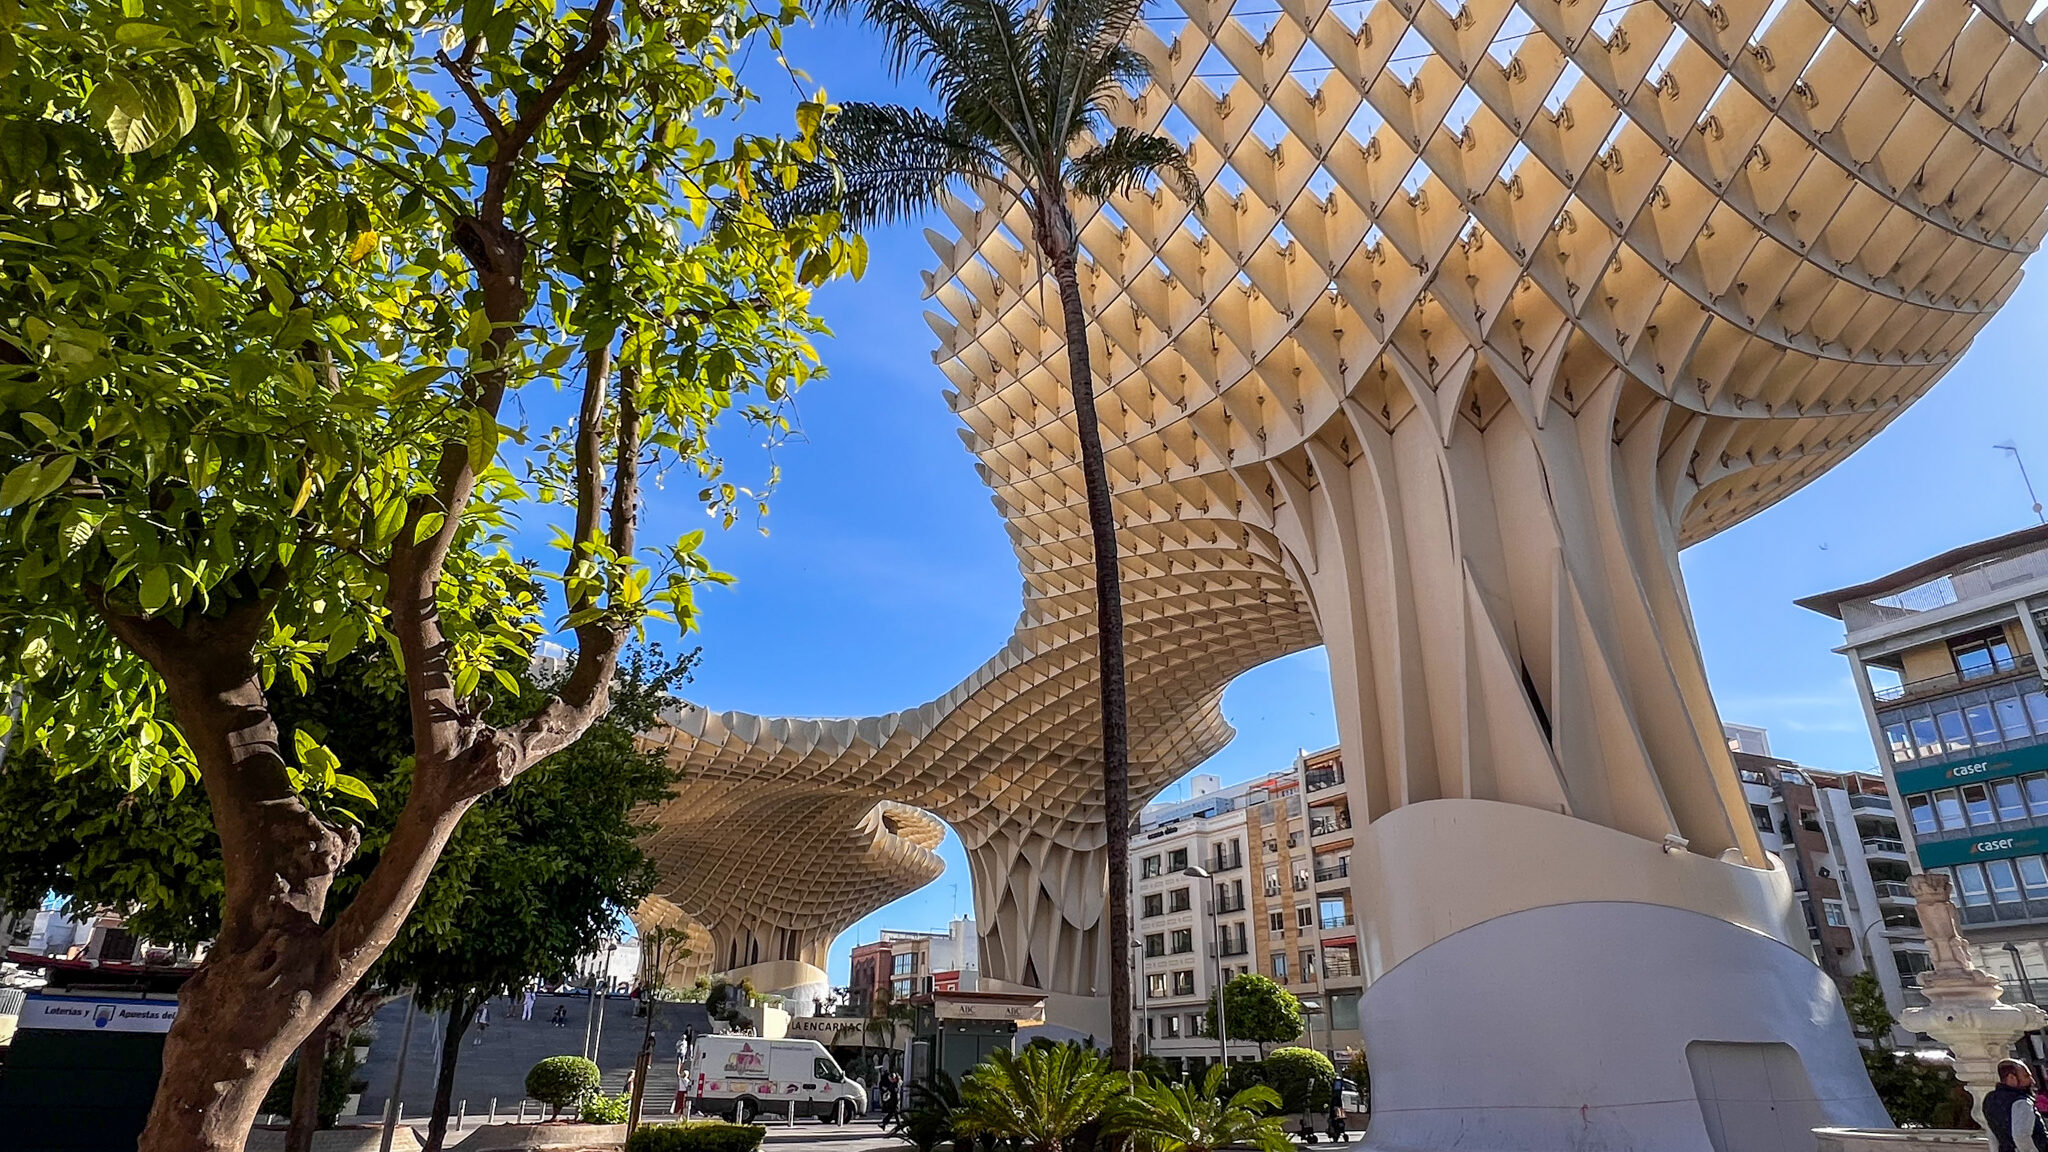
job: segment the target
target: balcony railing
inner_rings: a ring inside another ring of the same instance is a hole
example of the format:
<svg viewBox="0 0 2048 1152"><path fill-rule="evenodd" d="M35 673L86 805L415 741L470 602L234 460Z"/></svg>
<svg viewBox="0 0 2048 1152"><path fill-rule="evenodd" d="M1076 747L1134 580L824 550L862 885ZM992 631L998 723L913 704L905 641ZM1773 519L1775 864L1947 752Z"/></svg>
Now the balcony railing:
<svg viewBox="0 0 2048 1152"><path fill-rule="evenodd" d="M1341 768L1323 767L1306 770L1304 784L1306 791L1312 793L1344 783L1344 775Z"/></svg>
<svg viewBox="0 0 2048 1152"><path fill-rule="evenodd" d="M1320 919L1320 926L1326 930L1348 927L1355 924L1355 919L1349 912L1334 916L1325 916Z"/></svg>
<svg viewBox="0 0 2048 1152"><path fill-rule="evenodd" d="M1314 871L1314 879L1319 883L1343 878L1348 876L1348 859L1334 864L1317 866Z"/></svg>
<svg viewBox="0 0 2048 1152"><path fill-rule="evenodd" d="M1217 914L1227 914L1243 911L1246 906L1244 898L1240 896L1224 895L1217 900Z"/></svg>
<svg viewBox="0 0 2048 1152"><path fill-rule="evenodd" d="M1324 975L1326 980L1335 980L1355 978L1361 974L1358 960L1347 952L1334 952L1326 950L1324 954Z"/></svg>
<svg viewBox="0 0 2048 1152"><path fill-rule="evenodd" d="M1849 798L1852 810L1863 810L1887 813L1893 812L1893 805L1889 796L1870 794L1856 794Z"/></svg>
<svg viewBox="0 0 2048 1152"><path fill-rule="evenodd" d="M1877 898L1881 900L1900 900L1908 902L1914 902L1914 898L1907 883L1895 881L1879 881L1874 884Z"/></svg>
<svg viewBox="0 0 2048 1152"><path fill-rule="evenodd" d="M1864 838L1861 842L1866 853L1877 852L1904 854L1906 850L1904 844L1901 840L1882 837Z"/></svg>
<svg viewBox="0 0 2048 1152"><path fill-rule="evenodd" d="M1968 673L1956 672L1904 683L1873 688L1871 695L1873 702L1880 706L1894 705L1908 700L1943 694L1963 688L2031 671L2035 668L2035 661L2031 654L2020 653L1971 669Z"/></svg>
<svg viewBox="0 0 2048 1152"><path fill-rule="evenodd" d="M1310 887L1310 878L1308 873L1296 873L1293 879L1293 890L1298 892L1305 891Z"/></svg>
<svg viewBox="0 0 2048 1152"><path fill-rule="evenodd" d="M1318 817L1312 816L1310 822L1310 836L1323 836L1350 829L1352 825L1347 814L1338 816Z"/></svg>
<svg viewBox="0 0 2048 1152"><path fill-rule="evenodd" d="M1234 870L1242 867L1243 862L1242 853L1217 853L1211 866L1211 872L1221 872Z"/></svg>

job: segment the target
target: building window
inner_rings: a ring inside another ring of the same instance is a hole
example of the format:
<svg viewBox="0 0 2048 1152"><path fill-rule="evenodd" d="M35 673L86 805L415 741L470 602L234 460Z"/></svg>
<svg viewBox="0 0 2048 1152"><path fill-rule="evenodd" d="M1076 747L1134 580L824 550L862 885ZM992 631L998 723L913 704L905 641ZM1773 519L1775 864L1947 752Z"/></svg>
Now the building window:
<svg viewBox="0 0 2048 1152"><path fill-rule="evenodd" d="M2022 779L2023 789L2026 795L2031 813L2036 817L2048 817L2048 775L2030 775Z"/></svg>
<svg viewBox="0 0 2048 1152"><path fill-rule="evenodd" d="M1933 719L1929 717L1916 717L1909 721L1918 757L1923 758L1939 756L1943 752Z"/></svg>
<svg viewBox="0 0 2048 1152"><path fill-rule="evenodd" d="M1169 1014L1161 1018L1161 1022L1165 1038L1177 1038L1181 1035L1180 1022L1180 1016L1173 1014Z"/></svg>
<svg viewBox="0 0 2048 1152"><path fill-rule="evenodd" d="M1996 631L1951 642L1950 650L1960 676L1966 681L1983 678L2015 667L2013 655L2002 629Z"/></svg>
<svg viewBox="0 0 2048 1152"><path fill-rule="evenodd" d="M1151 998L1160 998L1167 995L1167 978L1165 974L1148 974L1146 980L1146 988L1147 996Z"/></svg>
<svg viewBox="0 0 2048 1152"><path fill-rule="evenodd" d="M1936 720L1942 736L1946 751L1950 753L1960 753L1969 751L1971 747L1967 734L1962 713L1959 709L1938 713Z"/></svg>
<svg viewBox="0 0 2048 1152"><path fill-rule="evenodd" d="M1301 928L1313 927L1315 923L1314 909L1308 906L1297 906L1296 913L1297 926Z"/></svg>
<svg viewBox="0 0 2048 1152"><path fill-rule="evenodd" d="M1961 893L1963 906L1968 907L1982 907L1991 904L1989 891L1981 865L1972 863L1957 866L1954 870L1957 890Z"/></svg>
<svg viewBox="0 0 2048 1152"><path fill-rule="evenodd" d="M917 958L915 953L901 953L894 956L892 960L892 975L900 975L915 972Z"/></svg>
<svg viewBox="0 0 2048 1152"><path fill-rule="evenodd" d="M1923 837L1934 833L1938 830L1933 805L1929 796L1923 795L1910 796L1907 802L1915 835Z"/></svg>
<svg viewBox="0 0 2048 1152"><path fill-rule="evenodd" d="M1968 706L1965 710L1965 718L1974 742L1979 745L1985 745L1999 743L2001 738L1990 704L1976 704Z"/></svg>
<svg viewBox="0 0 2048 1152"><path fill-rule="evenodd" d="M915 981L909 979L895 980L892 985L893 994L899 999L915 995Z"/></svg>
<svg viewBox="0 0 2048 1152"><path fill-rule="evenodd" d="M1163 912L1163 896L1157 892L1143 896L1143 917L1150 918L1161 916Z"/></svg>
<svg viewBox="0 0 2048 1152"><path fill-rule="evenodd" d="M2006 740L2023 739L2031 734L2023 704L2018 696L1998 699L1994 703L2000 727Z"/></svg>
<svg viewBox="0 0 2048 1152"><path fill-rule="evenodd" d="M1264 882L1266 895L1270 897L1277 896L1281 893L1281 883L1277 866L1267 866Z"/></svg>
<svg viewBox="0 0 2048 1152"><path fill-rule="evenodd" d="M1193 951L1192 936L1191 929L1182 928L1173 930L1171 934L1171 953L1176 954L1185 954Z"/></svg>
<svg viewBox="0 0 2048 1152"><path fill-rule="evenodd" d="M1189 996L1195 993L1194 971L1190 970L1182 970L1173 973L1173 994L1177 996Z"/></svg>
<svg viewBox="0 0 2048 1152"><path fill-rule="evenodd" d="M1983 784L1964 786L1960 791L1962 802L1971 827L1983 827L1996 823L1988 790Z"/></svg>
<svg viewBox="0 0 2048 1152"><path fill-rule="evenodd" d="M1842 902L1830 899L1823 900L1824 916L1828 925L1836 927L1847 927L1847 916Z"/></svg>
<svg viewBox="0 0 2048 1152"><path fill-rule="evenodd" d="M1200 1036L1204 1034L1204 1020L1202 1015L1190 1013L1186 1017L1186 1031L1189 1036Z"/></svg>
<svg viewBox="0 0 2048 1152"><path fill-rule="evenodd" d="M1163 934L1157 933L1152 933L1145 936L1145 956L1151 959L1165 954L1165 938Z"/></svg>
<svg viewBox="0 0 2048 1152"><path fill-rule="evenodd" d="M1991 785L1998 819L2002 822L2023 820L2027 818L2027 809L2018 780L2004 780L1995 782Z"/></svg>
<svg viewBox="0 0 2048 1152"><path fill-rule="evenodd" d="M1183 887L1171 891L1168 895L1168 910L1175 913L1188 911L1191 906L1189 888Z"/></svg>
<svg viewBox="0 0 2048 1152"><path fill-rule="evenodd" d="M2021 879L2024 884L2030 899L2039 899L2048 898L2048 868L2044 868L2043 858L2037 856L2020 857L2017 862Z"/></svg>
<svg viewBox="0 0 2048 1152"><path fill-rule="evenodd" d="M2010 860L2001 859L1988 862L1986 866L1994 899L2000 904L2017 903L2021 900L2017 878Z"/></svg>
<svg viewBox="0 0 2048 1152"><path fill-rule="evenodd" d="M1774 829L1770 810L1768 805L1750 804L1753 822L1758 830L1767 834L1773 833Z"/></svg>
<svg viewBox="0 0 2048 1152"><path fill-rule="evenodd" d="M1284 952L1275 951L1270 956L1272 978L1284 984L1288 979L1288 955Z"/></svg>
<svg viewBox="0 0 2048 1152"><path fill-rule="evenodd" d="M1161 875L1161 857L1157 854L1145 856L1141 861L1141 878L1153 878Z"/></svg>
<svg viewBox="0 0 2048 1152"><path fill-rule="evenodd" d="M1284 933L1285 928L1284 913L1279 911L1269 912L1269 932L1276 934Z"/></svg>
<svg viewBox="0 0 2048 1152"><path fill-rule="evenodd" d="M1903 763L1911 761L1914 757L1905 722L1886 724L1885 731L1893 763ZM2018 700L2013 700L2014 705L2018 706Z"/></svg>
<svg viewBox="0 0 2048 1152"><path fill-rule="evenodd" d="M1302 949L1299 953L1300 972L1303 980L1308 981L1315 979L1316 974L1315 961L1315 951L1311 949Z"/></svg>
<svg viewBox="0 0 2048 1152"><path fill-rule="evenodd" d="M1188 851L1184 848L1170 850L1167 856L1167 870L1176 873L1184 871L1188 866Z"/></svg>
<svg viewBox="0 0 2048 1152"><path fill-rule="evenodd" d="M1943 831L1957 831L1967 829L1968 825L1964 818L1962 806L1957 792L1953 788L1932 793L1933 805Z"/></svg>

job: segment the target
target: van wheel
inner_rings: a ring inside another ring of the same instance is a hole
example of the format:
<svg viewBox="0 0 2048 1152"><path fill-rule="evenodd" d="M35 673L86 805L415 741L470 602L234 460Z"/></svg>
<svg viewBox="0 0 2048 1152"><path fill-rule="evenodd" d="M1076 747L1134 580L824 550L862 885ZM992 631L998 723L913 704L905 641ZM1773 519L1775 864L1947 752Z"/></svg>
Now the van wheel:
<svg viewBox="0 0 2048 1152"><path fill-rule="evenodd" d="M748 1124L758 1113L758 1108L755 1102L750 1098L742 1098L735 1104L734 1115L734 1122L740 1124Z"/></svg>
<svg viewBox="0 0 2048 1152"><path fill-rule="evenodd" d="M834 1111L834 1122L840 1126L850 1125L853 1120L853 1106L851 1102L846 1100L841 1100L836 1105Z"/></svg>

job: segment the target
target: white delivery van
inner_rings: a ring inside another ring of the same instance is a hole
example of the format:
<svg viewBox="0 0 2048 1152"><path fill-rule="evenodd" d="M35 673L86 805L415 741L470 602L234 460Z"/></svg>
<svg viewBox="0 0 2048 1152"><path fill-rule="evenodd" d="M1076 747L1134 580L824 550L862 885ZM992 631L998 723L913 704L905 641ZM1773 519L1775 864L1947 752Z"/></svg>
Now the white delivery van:
<svg viewBox="0 0 2048 1152"><path fill-rule="evenodd" d="M829 1052L818 1041L801 1039L765 1039L751 1036L717 1034L697 1037L688 1068L694 1087L693 1109L744 1123L755 1119L774 1120L791 1115L816 1118L829 1123L845 1124L866 1113L868 1104L865 1088L845 1075Z"/></svg>

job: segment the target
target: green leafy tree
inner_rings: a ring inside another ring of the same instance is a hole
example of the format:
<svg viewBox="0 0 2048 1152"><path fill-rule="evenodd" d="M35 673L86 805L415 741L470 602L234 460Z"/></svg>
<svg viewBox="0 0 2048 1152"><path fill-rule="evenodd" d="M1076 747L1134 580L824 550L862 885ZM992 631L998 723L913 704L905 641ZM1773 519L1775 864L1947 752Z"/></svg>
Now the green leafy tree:
<svg viewBox="0 0 2048 1152"><path fill-rule="evenodd" d="M1208 1069L1199 1084L1141 1077L1130 1093L1114 1102L1109 1111L1109 1130L1128 1135L1147 1152L1215 1152L1223 1148L1248 1146L1267 1152L1285 1152L1293 1146L1280 1119L1269 1114L1281 1107L1281 1096L1268 1085L1253 1085L1224 1097L1224 1068L1219 1064Z"/></svg>
<svg viewBox="0 0 2048 1152"><path fill-rule="evenodd" d="M1327 1056L1310 1048L1289 1047L1275 1050L1260 1062L1261 1078L1281 1096L1283 1110L1290 1113L1320 1111L1327 1108L1335 1075L1334 1065Z"/></svg>
<svg viewBox="0 0 2048 1152"><path fill-rule="evenodd" d="M524 1085L527 1095L551 1108L550 1119L558 1117L562 1109L578 1106L583 1099L600 1089L600 1070L592 1060L578 1056L557 1056L547 1058L535 1064L526 1077Z"/></svg>
<svg viewBox="0 0 2048 1152"><path fill-rule="evenodd" d="M826 133L833 163L803 165L800 182L778 202L784 212L837 212L859 228L932 212L955 186L1021 204L1030 220L1033 241L1058 287L1094 562L1106 827L1117 831L1130 825L1125 663L1116 528L1096 409L1086 306L1079 286L1077 205L1133 192L1162 177L1191 205L1199 200L1199 186L1182 148L1165 136L1110 125L1109 110L1125 89L1150 79L1150 63L1124 41L1142 12L1143 0L829 0L831 9L857 8L885 39L885 62L894 74L915 73L930 85L941 107L937 114L894 105L847 103L832 119ZM1108 836L1109 955L1128 955L1130 935L1128 844L1125 835ZM1120 1068L1129 1060L1132 1005L1129 970L1110 965L1111 1050Z"/></svg>
<svg viewBox="0 0 2048 1152"><path fill-rule="evenodd" d="M955 1133L1013 1141L1032 1152L1068 1152L1085 1132L1097 1124L1128 1083L1124 1075L1112 1071L1108 1060L1094 1049L1077 1044L1031 1044L1020 1055L998 1048L967 1074L961 1086L962 1105L953 1118Z"/></svg>
<svg viewBox="0 0 2048 1152"><path fill-rule="evenodd" d="M0 8L0 408L0 683L20 696L16 738L62 773L109 772L130 788L204 786L222 854L220 930L202 970L186 985L141 1152L240 1149L267 1086L290 1053L320 1027L396 936L449 837L475 801L569 744L602 713L620 648L650 615L690 620L694 583L713 576L697 533L644 550L635 530L647 469L694 472L704 504L730 519L757 497L725 474L711 440L724 414L777 434L788 393L815 374L809 290L861 259L835 221L767 215L753 195L762 177L794 179L823 105L800 107L798 140L766 139L707 126L750 99L731 62L800 13L730 0L371 4L266 0L82 0ZM324 915L338 875L358 849L370 789L335 749L278 723L269 694L368 644L401 658L414 769L378 861L340 916ZM486 720L493 678L551 625L573 636L573 664L557 690L522 717ZM498 539L513 515L544 505L560 510L559 618L541 620L531 572Z"/></svg>
<svg viewBox="0 0 2048 1152"><path fill-rule="evenodd" d="M1896 1024L1883 995L1882 989L1874 973L1867 970L1853 975L1844 996L1845 1007L1856 1036L1881 1047Z"/></svg>
<svg viewBox="0 0 2048 1152"><path fill-rule="evenodd" d="M384 983L413 987L424 1002L447 1012L434 1100L424 1148L436 1152L445 1139L458 1063L477 1009L493 995L514 993L534 977L560 978L654 888L658 875L637 841L648 830L633 815L668 796L678 776L658 748L639 746L637 735L654 727L669 689L683 678L687 663L668 663L643 650L625 660L612 690L610 711L575 743L477 804L460 834L468 841L461 895L451 914L399 935L377 971Z"/></svg>
<svg viewBox="0 0 2048 1152"><path fill-rule="evenodd" d="M1268 977L1255 973L1245 973L1234 977L1224 986L1223 995L1229 1039L1259 1043L1261 1047L1296 1040L1302 1033L1305 1016L1299 1001L1292 993ZM1205 1027L1210 1036L1217 1035L1216 995L1210 997Z"/></svg>

